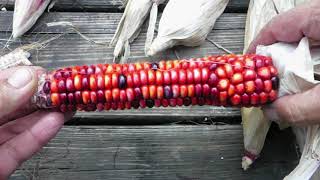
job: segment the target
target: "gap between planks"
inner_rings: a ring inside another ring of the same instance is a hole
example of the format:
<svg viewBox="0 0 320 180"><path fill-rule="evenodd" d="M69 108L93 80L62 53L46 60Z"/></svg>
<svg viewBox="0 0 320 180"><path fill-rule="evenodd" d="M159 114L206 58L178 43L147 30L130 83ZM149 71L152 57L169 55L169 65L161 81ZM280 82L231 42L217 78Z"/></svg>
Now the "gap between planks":
<svg viewBox="0 0 320 180"><path fill-rule="evenodd" d="M292 136L289 130L281 131L273 128L273 132L268 135L265 148L255 166L245 173L241 168L241 158L243 151L243 142L242 127L238 125L215 126L210 126L65 126L53 140L36 156L24 164L11 178L15 180L21 179L25 176L30 177L35 174L37 179L122 179L236 179L257 179L261 180L274 179L281 179L294 168L298 161Z"/></svg>

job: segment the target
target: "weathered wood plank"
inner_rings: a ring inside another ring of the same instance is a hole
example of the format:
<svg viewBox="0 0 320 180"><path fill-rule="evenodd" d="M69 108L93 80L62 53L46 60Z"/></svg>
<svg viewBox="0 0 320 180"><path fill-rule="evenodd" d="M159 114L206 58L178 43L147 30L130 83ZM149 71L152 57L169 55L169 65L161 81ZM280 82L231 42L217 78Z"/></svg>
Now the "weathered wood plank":
<svg viewBox="0 0 320 180"><path fill-rule="evenodd" d="M108 46L94 45L85 40L76 34L68 34L54 41L53 41L43 48L37 51L33 51L31 59L34 64L42 66L45 68L55 68L64 66L90 64L105 63L111 63L113 59L113 48ZM235 53L241 53L243 46L243 30L216 30L209 34L208 38L212 40ZM145 57L144 50L144 42L146 33L142 32L131 47L131 54L128 62L133 62L138 60L142 61L144 60L157 61L161 59L175 59L177 58L172 49L170 49L158 55L151 58ZM219 49L209 42L208 41L198 47L193 48L187 47L176 47L176 51L180 58L200 57L212 54L221 54L226 52ZM40 41L54 36L56 35L42 34L31 34L15 42L9 43L9 48L13 49L22 45ZM112 35L110 34L87 34L88 37L96 41L110 42ZM11 33L0 33L0 39L9 39ZM1 42L5 43L5 41L0 41Z"/></svg>
<svg viewBox="0 0 320 180"><path fill-rule="evenodd" d="M94 40L106 42L105 46L91 44L76 34L69 34L64 36L38 51L34 52L32 60L36 65L40 65L46 68L55 68L61 66L103 63L110 63L113 58L113 48L107 46L111 40L121 16L121 13L45 13L45 15L41 18L33 29L24 37L14 42L9 42L9 48L13 49L21 45L33 42L38 42L53 36L52 34L62 33L67 31L65 27L53 28L49 28L45 25L47 22L66 21L70 21L83 33ZM215 41L226 48L236 53L241 53L243 46L243 39L245 19L245 14L229 13L225 13L222 17L218 19L215 29L210 33L208 38ZM205 42L202 46L195 48L191 48L179 47L175 48L178 53L173 53L173 51L169 50L151 59L152 60L167 59L175 59L177 54L182 58L186 58L200 56L204 56L210 54L218 54L225 53L209 42ZM149 60L144 54L144 42L146 34L146 26L144 26L140 35L131 47L131 61L144 59ZM10 38L11 30L10 17L12 20L12 12L0 12L0 23L4 25L0 27L0 43L5 44L5 40ZM2 53L4 53L2 48Z"/></svg>
<svg viewBox="0 0 320 180"><path fill-rule="evenodd" d="M209 106L199 106L187 107L181 106L183 107L157 108L148 109L130 110L119 111L97 112L78 112L70 123L73 124L91 124L89 125L96 124L113 125L117 124L122 125L129 125L127 124L136 125L138 124L149 125L174 123L191 124L209 124L216 123L241 124L241 118L240 109L236 108L229 108Z"/></svg>
<svg viewBox="0 0 320 180"><path fill-rule="evenodd" d="M288 131L280 132L276 130L271 134L267 140L265 149L260 159L257 163L255 167L244 173L241 168L241 157L243 150L241 125L233 125L231 126L154 126L136 127L128 126L124 127L118 126L71 126L63 128L57 137L50 142L40 154L24 164L11 178L13 180L34 178L39 179L149 179L241 179L260 179L258 180L280 179L293 169L298 161L291 135Z"/></svg>
<svg viewBox="0 0 320 180"><path fill-rule="evenodd" d="M112 34L114 33L121 18L122 13L98 13L92 12L88 13L68 12L53 12L49 13L44 13L35 26L30 31L30 33L61 33L61 28L48 28L45 23L65 21L70 22L82 33L95 33ZM246 14L242 13L225 13L216 21L214 28L215 30L238 29L245 29L245 24ZM13 11L8 11L6 12L0 12L0 32L3 31L3 32L12 31L12 23ZM147 30L145 25L143 31ZM161 16L160 13L158 20Z"/></svg>
<svg viewBox="0 0 320 180"><path fill-rule="evenodd" d="M120 8L122 5L122 0L57 0L52 10L55 11L81 11L81 12L85 11L106 12L112 12L119 11L123 10ZM230 1L226 9L227 12L246 12L247 8L248 8L249 0L230 0ZM5 7L9 9L13 9L14 1L15 0L0 0L0 7ZM163 9L163 6L160 7Z"/></svg>

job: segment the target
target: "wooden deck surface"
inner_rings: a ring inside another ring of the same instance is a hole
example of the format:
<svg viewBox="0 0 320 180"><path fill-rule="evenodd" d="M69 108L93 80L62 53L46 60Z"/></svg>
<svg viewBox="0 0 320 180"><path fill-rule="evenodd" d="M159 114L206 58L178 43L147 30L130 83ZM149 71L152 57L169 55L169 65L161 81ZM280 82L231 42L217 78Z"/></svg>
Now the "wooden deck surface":
<svg viewBox="0 0 320 180"><path fill-rule="evenodd" d="M269 133L266 144L261 156L256 165L246 172L241 169L241 158L243 151L243 139L239 109L216 107L194 107L177 109L148 109L137 111L131 111L96 113L77 113L75 118L65 126L55 139L50 142L43 150L33 158L25 163L11 178L15 180L26 179L137 179L177 179L181 180L214 179L255 179L260 180L281 179L293 169L298 161L298 157L293 136L290 130L280 131L275 128ZM94 40L109 44L123 11L120 0L57 0L51 12L43 15L34 27L24 37L13 42L9 42L8 48L0 50L2 54L19 46L39 41L63 34L68 30L62 27L48 28L45 23L64 21L72 22L80 32ZM102 63L111 63L113 58L112 54L113 49L107 46L91 44L74 32L70 32L40 49L32 51L31 61L35 64L50 69L63 66ZM225 12L218 20L208 39L212 40L235 53L241 53L243 48L245 20L249 0L231 0ZM156 61L160 59L177 59L177 53L180 58L197 57L213 54L226 53L208 41L199 47L192 48L178 47L169 50L150 59L144 56L144 44L146 33L145 25L140 35L131 47L130 61L145 60ZM4 46L11 33L13 0L0 0L0 8L5 7L8 11L0 11L0 47Z"/></svg>
<svg viewBox="0 0 320 180"><path fill-rule="evenodd" d="M239 125L211 126L187 126L169 125L167 126L77 126L65 127L59 134L42 152L27 163L13 175L11 179L18 180L32 177L36 179L75 179L79 180L104 179L110 179L123 180L128 179L189 180L212 179L261 180L280 179L288 173L289 169L293 168L297 162L295 148L289 131L280 132L275 130L269 135L266 146L261 158L253 168L245 172L241 168L241 155L243 151L242 130Z"/></svg>

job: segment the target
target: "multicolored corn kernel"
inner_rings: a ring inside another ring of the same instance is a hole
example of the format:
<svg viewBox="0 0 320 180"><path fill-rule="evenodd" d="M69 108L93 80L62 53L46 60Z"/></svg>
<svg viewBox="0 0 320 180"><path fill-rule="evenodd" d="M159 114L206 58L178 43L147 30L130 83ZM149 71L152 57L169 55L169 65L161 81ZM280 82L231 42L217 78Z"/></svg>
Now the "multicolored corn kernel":
<svg viewBox="0 0 320 180"><path fill-rule="evenodd" d="M230 106L243 107L261 106L276 100L279 83L278 72L272 63L272 59L268 57L255 55L224 55L222 56L212 56L187 60L162 61L155 63L113 64L104 64L85 66L78 66L60 69L52 73L43 84L42 91L47 98L48 104L64 112L78 110L91 111L96 110L100 111L105 110L117 110L134 108L179 106L200 105Z"/></svg>

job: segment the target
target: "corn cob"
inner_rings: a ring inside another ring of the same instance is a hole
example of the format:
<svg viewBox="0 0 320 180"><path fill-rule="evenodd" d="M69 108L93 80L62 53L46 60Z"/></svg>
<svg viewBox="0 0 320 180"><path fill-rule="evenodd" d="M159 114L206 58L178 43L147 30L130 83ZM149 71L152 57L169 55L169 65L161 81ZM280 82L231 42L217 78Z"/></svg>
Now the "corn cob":
<svg viewBox="0 0 320 180"><path fill-rule="evenodd" d="M56 108L62 112L79 110L80 111L110 110L152 107L158 107L200 105L228 106L237 107L245 107L260 106L273 101L277 98L277 90L279 82L277 69L273 66L271 57L255 55L224 55L220 56L210 56L203 58L196 58L185 60L161 61L157 63L111 64L102 64L87 66L77 66L60 69L48 74L43 75L39 90L34 99L38 106L44 108Z"/></svg>

